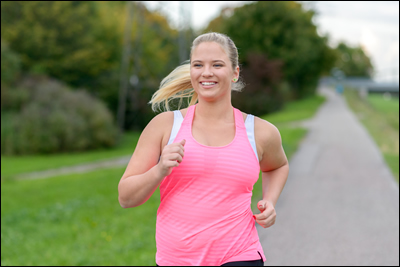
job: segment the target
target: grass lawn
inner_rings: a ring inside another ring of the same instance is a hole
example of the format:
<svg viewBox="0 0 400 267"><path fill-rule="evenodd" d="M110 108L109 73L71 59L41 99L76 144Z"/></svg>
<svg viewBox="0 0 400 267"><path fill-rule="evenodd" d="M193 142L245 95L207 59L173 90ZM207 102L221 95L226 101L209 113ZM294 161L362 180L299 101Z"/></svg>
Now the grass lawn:
<svg viewBox="0 0 400 267"><path fill-rule="evenodd" d="M146 204L134 209L124 209L119 206L117 186L124 169L117 168L40 180L31 180L2 183L1 190L1 265L47 265L51 266L64 265L94 265L117 265L134 266L155 265L155 234L156 212L159 202L159 193L154 194Z"/></svg>
<svg viewBox="0 0 400 267"><path fill-rule="evenodd" d="M367 99L361 99L355 90L345 90L345 96L348 104L355 113L366 128L380 149L398 184L399 182L399 98L391 98L390 100L386 100L381 94L370 94Z"/></svg>
<svg viewBox="0 0 400 267"><path fill-rule="evenodd" d="M1 175L2 179L11 177L14 175L22 173L37 171L75 165L123 156L131 155L133 152L140 135L140 132L128 132L123 135L121 142L115 148L76 153L69 153L49 155L16 156L1 156Z"/></svg>
<svg viewBox="0 0 400 267"><path fill-rule="evenodd" d="M121 208L118 202L118 182L124 171L124 167L100 170L88 173L68 175L39 180L7 180L1 182L1 266L12 265L136 265L155 265L155 255L156 249L155 236L156 213L160 199L158 190L145 204L139 207L128 209ZM294 103L288 104L284 110L278 113L263 117L277 126L281 133L284 148L289 160L306 133L306 129L298 128L291 128L289 121L306 119L313 115L323 100L320 96L312 100L304 100L308 104ZM136 143L134 133L123 147L114 151L94 153L90 156L83 156L88 162L90 157L96 160L103 158L105 154L115 156L131 154ZM78 155L55 155L54 165L64 162L71 164L81 163L83 159L75 160ZM254 187L252 203L256 205L262 194L261 185L261 178ZM29 159L24 157L20 163L16 157L13 163L16 167ZM39 165L44 159L40 157L31 157ZM308 109L307 113L301 109ZM254 205L253 210L258 210ZM50 156L45 160L51 160Z"/></svg>

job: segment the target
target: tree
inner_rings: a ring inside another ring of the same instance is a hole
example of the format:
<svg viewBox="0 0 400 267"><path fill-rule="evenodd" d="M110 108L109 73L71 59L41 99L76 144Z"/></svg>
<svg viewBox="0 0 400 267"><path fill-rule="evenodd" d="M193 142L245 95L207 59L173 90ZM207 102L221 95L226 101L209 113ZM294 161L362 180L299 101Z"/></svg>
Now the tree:
<svg viewBox="0 0 400 267"><path fill-rule="evenodd" d="M351 76L366 77L371 78L373 71L373 67L369 58L363 51L362 47L358 46L354 47L351 47L342 42L340 42L335 50L337 54L337 60L335 66L343 72L346 76Z"/></svg>
<svg viewBox="0 0 400 267"><path fill-rule="evenodd" d="M22 69L38 73L45 73L75 86L80 85L82 81L97 76L110 67L112 50L107 49L107 45L98 40L100 31L96 29L95 10L93 3L84 1L3 1L1 5L1 25L2 37L8 41L13 50L22 55Z"/></svg>
<svg viewBox="0 0 400 267"><path fill-rule="evenodd" d="M20 55L22 72L44 74L62 81L72 88L83 88L107 103L115 116L118 108L118 93L123 42L123 34L126 17L126 2L116 1L1 1L1 27L2 37L9 45L11 49ZM158 87L161 80L179 64L178 49L178 32L170 28L167 19L159 13L147 10L144 5L139 2L134 2L135 13L132 28L132 53L130 59L130 76L136 75L140 83L129 86L129 103L127 107L127 113L126 128L143 128L154 115L148 103L152 94Z"/></svg>
<svg viewBox="0 0 400 267"><path fill-rule="evenodd" d="M248 4L232 9L227 8L222 11L219 17L209 23L211 24L203 32L214 31L218 31L226 34L231 37L237 46L239 51L240 60L243 64L243 68L248 67L251 59L248 55L255 54L264 55L270 60L277 60L281 62L282 80L287 82L290 85L292 97L297 98L303 97L314 93L319 77L330 70L335 60L335 55L333 51L327 44L327 38L317 35L316 26L311 22L315 12L311 10L304 10L301 4L293 1L261 1Z"/></svg>

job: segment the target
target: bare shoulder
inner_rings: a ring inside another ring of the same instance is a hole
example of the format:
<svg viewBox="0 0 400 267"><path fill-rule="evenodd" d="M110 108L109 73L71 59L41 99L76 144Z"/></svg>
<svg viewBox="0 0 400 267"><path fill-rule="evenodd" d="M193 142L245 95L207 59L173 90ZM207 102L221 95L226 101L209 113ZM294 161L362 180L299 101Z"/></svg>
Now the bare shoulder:
<svg viewBox="0 0 400 267"><path fill-rule="evenodd" d="M273 142L277 142L281 143L281 138L280 133L277 127L271 123L267 121L256 116L255 117L254 123L255 125L255 134L256 140L258 140L263 146L268 144L269 143Z"/></svg>
<svg viewBox="0 0 400 267"><path fill-rule="evenodd" d="M171 122L173 122L173 120L174 116L172 111L165 111L167 112L163 112L157 115L149 122L148 126L154 127L166 125Z"/></svg>
<svg viewBox="0 0 400 267"><path fill-rule="evenodd" d="M167 143L169 136L169 132L171 131L173 122L173 112L164 112L157 115L150 121L142 132L139 139L137 143L133 154L123 175L121 179L124 179L130 176L144 173L157 164L160 155L163 147L162 145L164 142Z"/></svg>
<svg viewBox="0 0 400 267"><path fill-rule="evenodd" d="M170 133L173 127L174 115L172 111L167 111L159 114L154 117L148 124L144 130L143 133L147 134L156 135L160 141L160 148L162 151L162 149L167 143L170 136Z"/></svg>
<svg viewBox="0 0 400 267"><path fill-rule="evenodd" d="M255 135L257 151L259 156L260 164L263 170L273 169L275 165L286 160L282 146L282 142L280 133L277 127L271 123L265 120L255 116L254 126L255 130Z"/></svg>

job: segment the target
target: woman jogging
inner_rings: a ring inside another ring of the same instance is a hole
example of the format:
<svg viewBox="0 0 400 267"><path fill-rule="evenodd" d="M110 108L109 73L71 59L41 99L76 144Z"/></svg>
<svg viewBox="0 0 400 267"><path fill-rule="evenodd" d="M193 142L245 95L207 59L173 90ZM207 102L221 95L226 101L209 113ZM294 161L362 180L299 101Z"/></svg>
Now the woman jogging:
<svg viewBox="0 0 400 267"><path fill-rule="evenodd" d="M240 90L238 54L236 46L230 38L220 33L209 33L198 36L193 42L189 63L178 67L162 81L160 88L153 96L150 102L154 110L162 104L169 110L168 102L173 99L192 96L189 107L181 110L163 112L152 119L143 131L130 161L118 185L120 205L125 208L135 207L145 203L159 186L160 190L161 202L157 213L156 238L157 249L156 260L157 265L191 266L262 266L265 259L255 225L255 221L266 229L275 223L276 213L274 207L286 182L289 169L287 159L282 147L279 131L270 123L257 117L246 114L233 107L231 103L231 90ZM253 214L250 207L253 186L258 179L261 168L262 174L263 199L258 202L259 214Z"/></svg>

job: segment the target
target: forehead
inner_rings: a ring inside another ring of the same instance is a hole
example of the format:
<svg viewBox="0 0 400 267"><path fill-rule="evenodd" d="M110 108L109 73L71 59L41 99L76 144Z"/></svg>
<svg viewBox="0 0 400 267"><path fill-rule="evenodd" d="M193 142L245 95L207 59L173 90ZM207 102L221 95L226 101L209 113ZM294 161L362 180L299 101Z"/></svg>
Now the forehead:
<svg viewBox="0 0 400 267"><path fill-rule="evenodd" d="M229 58L227 54L220 44L219 44L215 42L203 42L196 47L194 48L192 56L192 61L197 60L216 60L220 59L225 60L229 60Z"/></svg>

